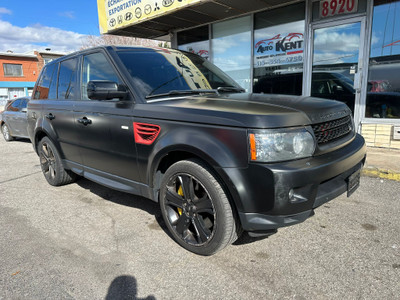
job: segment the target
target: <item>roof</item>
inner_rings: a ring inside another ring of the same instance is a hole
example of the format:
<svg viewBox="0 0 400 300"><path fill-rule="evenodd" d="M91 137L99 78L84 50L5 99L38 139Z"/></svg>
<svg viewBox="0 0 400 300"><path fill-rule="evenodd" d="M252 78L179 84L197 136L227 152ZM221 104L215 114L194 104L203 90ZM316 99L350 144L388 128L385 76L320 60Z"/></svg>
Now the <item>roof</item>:
<svg viewBox="0 0 400 300"><path fill-rule="evenodd" d="M4 52L0 52L0 56L18 57L31 58L37 58L37 56L35 55L30 54L14 53Z"/></svg>
<svg viewBox="0 0 400 300"><path fill-rule="evenodd" d="M150 19L138 20L132 21L130 25L120 29L112 30L106 33L115 35L132 36L142 38L156 39L165 36L174 31L191 28L223 20L241 16L260 11L300 1L286 0L213 0L211 1L200 1L196 4L177 9L159 16Z"/></svg>

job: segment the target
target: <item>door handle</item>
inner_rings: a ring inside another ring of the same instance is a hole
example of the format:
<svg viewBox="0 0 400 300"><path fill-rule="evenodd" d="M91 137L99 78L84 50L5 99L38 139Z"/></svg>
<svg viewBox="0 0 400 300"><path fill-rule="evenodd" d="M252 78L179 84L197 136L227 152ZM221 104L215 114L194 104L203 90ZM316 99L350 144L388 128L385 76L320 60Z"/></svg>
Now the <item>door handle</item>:
<svg viewBox="0 0 400 300"><path fill-rule="evenodd" d="M46 113L45 117L50 120L56 119L55 118L55 116L51 113L47 114Z"/></svg>
<svg viewBox="0 0 400 300"><path fill-rule="evenodd" d="M87 118L88 117L84 117L82 118L77 120L78 122L79 123L85 125L85 126L92 123L92 120Z"/></svg>

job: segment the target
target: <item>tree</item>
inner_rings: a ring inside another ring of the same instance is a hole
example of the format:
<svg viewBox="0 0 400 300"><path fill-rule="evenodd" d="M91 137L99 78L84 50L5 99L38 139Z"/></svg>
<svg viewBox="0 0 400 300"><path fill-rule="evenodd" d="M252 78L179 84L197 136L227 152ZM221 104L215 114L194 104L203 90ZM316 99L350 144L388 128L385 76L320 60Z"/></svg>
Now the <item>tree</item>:
<svg viewBox="0 0 400 300"><path fill-rule="evenodd" d="M145 39L132 37L103 34L105 35L98 36L90 35L83 41L82 46L80 50L103 45L110 45L131 46L157 47L164 47L169 48L171 43L155 40Z"/></svg>

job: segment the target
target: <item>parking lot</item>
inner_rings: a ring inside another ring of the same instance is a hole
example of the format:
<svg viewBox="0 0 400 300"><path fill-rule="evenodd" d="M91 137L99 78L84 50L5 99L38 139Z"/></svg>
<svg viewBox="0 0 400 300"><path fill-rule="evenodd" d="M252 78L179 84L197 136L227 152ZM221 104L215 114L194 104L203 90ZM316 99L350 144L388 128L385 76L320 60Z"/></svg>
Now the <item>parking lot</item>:
<svg viewBox="0 0 400 300"><path fill-rule="evenodd" d="M316 215L302 224L282 229L272 237L255 240L245 236L233 245L211 257L197 256L178 246L166 233L157 204L148 200L108 189L84 179L68 186L53 187L48 184L41 173L38 158L28 140L19 140L7 143L1 138L0 143L0 299L394 299L400 296L400 182L363 177L361 186L351 198L341 196L316 210Z"/></svg>

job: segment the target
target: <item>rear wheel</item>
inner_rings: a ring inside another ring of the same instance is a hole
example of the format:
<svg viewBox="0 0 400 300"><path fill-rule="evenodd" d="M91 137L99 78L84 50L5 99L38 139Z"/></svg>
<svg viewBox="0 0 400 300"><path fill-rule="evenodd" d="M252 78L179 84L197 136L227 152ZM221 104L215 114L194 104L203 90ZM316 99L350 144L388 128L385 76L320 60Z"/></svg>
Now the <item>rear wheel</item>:
<svg viewBox="0 0 400 300"><path fill-rule="evenodd" d="M14 137L12 136L11 135L8 127L7 124L4 123L1 128L3 136L6 141L10 141L14 140Z"/></svg>
<svg viewBox="0 0 400 300"><path fill-rule="evenodd" d="M57 150L52 142L48 137L44 137L39 144L39 155L41 168L44 175L46 179L49 184L55 186L59 186L71 183L75 181L77 177L77 175L70 171L64 169L60 156Z"/></svg>
<svg viewBox="0 0 400 300"><path fill-rule="evenodd" d="M197 254L204 255L211 255L224 248L235 241L237 237L237 230L233 212L227 196L222 187L208 166L197 160L185 160L173 164L166 172L163 178L160 193L160 205L162 214L165 222L174 239L182 246L188 250Z"/></svg>

